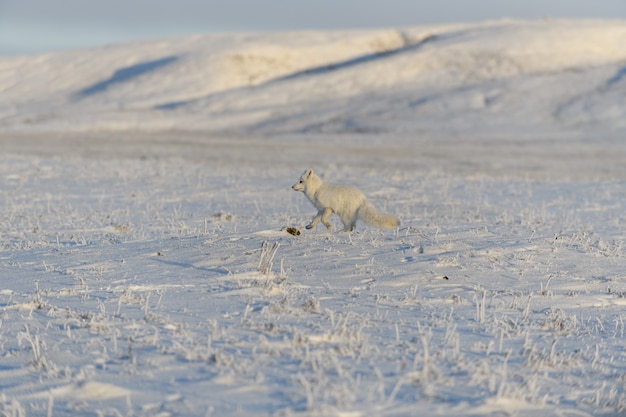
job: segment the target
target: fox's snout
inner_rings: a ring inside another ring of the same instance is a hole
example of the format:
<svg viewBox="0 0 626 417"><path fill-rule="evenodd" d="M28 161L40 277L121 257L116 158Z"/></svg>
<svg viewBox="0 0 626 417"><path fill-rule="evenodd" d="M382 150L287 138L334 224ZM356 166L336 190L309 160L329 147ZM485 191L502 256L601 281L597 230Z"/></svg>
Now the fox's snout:
<svg viewBox="0 0 626 417"><path fill-rule="evenodd" d="M310 181L309 180L315 179L312 169L307 169L304 173L299 179L297 183L292 186L292 189L296 191L304 191L306 187L305 183L309 183Z"/></svg>

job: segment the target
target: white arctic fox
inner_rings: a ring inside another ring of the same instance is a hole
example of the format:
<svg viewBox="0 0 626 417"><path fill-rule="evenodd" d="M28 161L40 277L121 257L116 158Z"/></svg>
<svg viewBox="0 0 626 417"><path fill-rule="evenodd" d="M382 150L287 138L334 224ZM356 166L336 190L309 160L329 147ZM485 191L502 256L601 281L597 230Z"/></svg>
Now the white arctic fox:
<svg viewBox="0 0 626 417"><path fill-rule="evenodd" d="M356 188L347 186L324 183L311 169L307 169L300 178L298 182L291 187L296 191L303 191L305 195L318 210L317 214L306 228L310 229L316 226L320 220L330 230L331 224L327 221L330 214L335 213L339 216L344 225L343 231L353 231L357 220L361 220L371 226L388 229L396 228L400 223L396 217L378 212L367 200L363 193Z"/></svg>

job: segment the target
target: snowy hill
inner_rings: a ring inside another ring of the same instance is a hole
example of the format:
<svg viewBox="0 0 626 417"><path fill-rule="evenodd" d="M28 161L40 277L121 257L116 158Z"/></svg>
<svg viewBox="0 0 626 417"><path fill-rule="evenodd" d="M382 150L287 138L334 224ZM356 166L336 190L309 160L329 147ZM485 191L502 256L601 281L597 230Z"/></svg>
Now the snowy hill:
<svg viewBox="0 0 626 417"><path fill-rule="evenodd" d="M626 21L577 21L543 20L539 21L503 21L487 23L363 31L204 35L36 56L0 58L0 125L3 130L149 130L172 129L250 132L266 134L287 133L400 133L498 135L514 132L525 135L560 134L591 130L595 133L610 134L626 130Z"/></svg>

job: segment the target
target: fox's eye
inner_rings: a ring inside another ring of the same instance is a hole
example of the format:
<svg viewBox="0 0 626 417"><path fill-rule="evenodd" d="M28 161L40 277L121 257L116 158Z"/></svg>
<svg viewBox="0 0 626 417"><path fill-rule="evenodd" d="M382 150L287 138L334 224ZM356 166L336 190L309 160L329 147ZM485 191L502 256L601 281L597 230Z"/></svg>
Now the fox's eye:
<svg viewBox="0 0 626 417"><path fill-rule="evenodd" d="M299 183L303 183L303 180L300 180Z"/></svg>

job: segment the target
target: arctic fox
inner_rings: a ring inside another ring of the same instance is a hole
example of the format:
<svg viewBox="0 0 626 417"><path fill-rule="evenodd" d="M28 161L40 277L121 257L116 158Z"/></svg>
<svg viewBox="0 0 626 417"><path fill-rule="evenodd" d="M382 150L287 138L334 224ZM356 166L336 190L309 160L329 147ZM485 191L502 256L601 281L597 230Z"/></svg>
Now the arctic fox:
<svg viewBox="0 0 626 417"><path fill-rule="evenodd" d="M371 226L388 229L396 228L400 223L396 217L378 212L367 200L363 193L356 188L347 186L324 183L311 169L307 169L300 178L298 182L291 187L296 191L303 191L305 195L318 210L317 214L306 228L311 229L317 225L320 220L329 230L331 226L327 218L333 213L337 214L343 223L344 227L343 231L353 231L357 220L361 220Z"/></svg>

